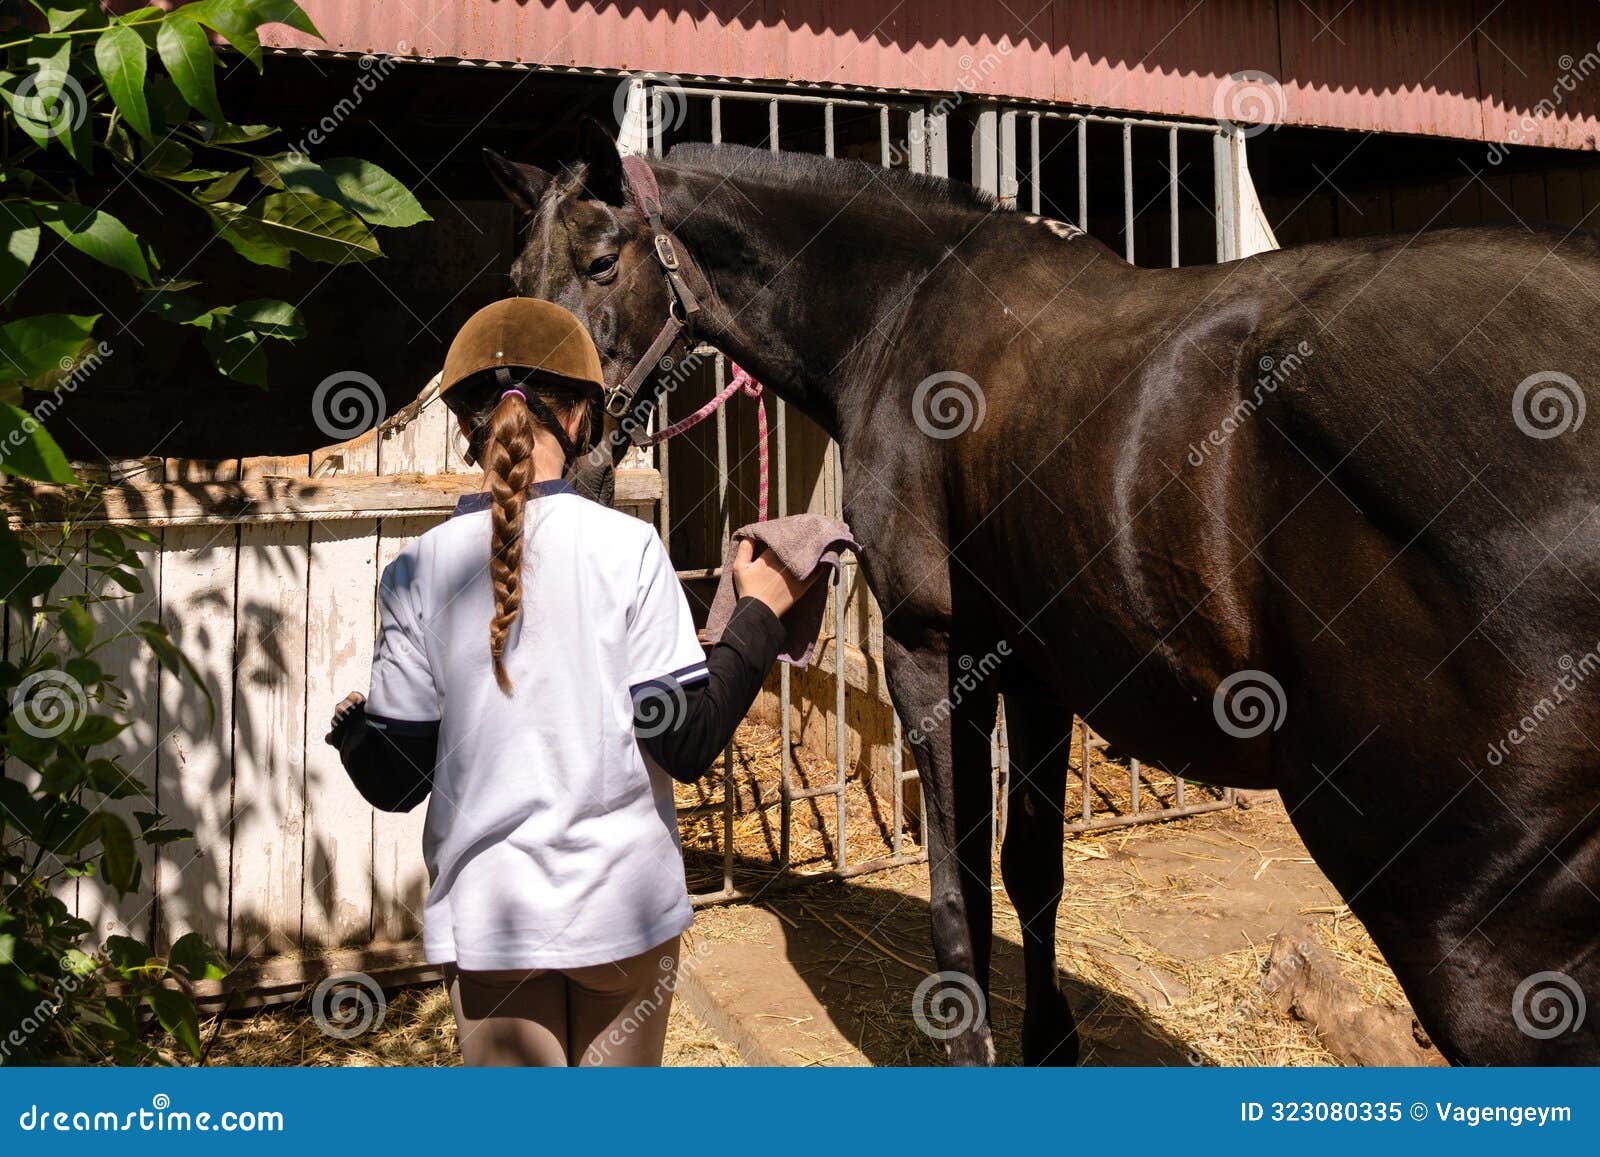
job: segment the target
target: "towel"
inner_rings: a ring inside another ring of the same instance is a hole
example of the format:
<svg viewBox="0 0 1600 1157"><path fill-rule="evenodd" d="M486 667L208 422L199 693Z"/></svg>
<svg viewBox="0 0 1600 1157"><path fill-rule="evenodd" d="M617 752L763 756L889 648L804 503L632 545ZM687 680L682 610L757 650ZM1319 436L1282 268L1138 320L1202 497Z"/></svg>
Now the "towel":
<svg viewBox="0 0 1600 1157"><path fill-rule="evenodd" d="M837 571L843 550L860 550L845 522L817 514L802 514L746 525L733 534L706 625L705 636L710 643L719 642L737 603L732 567L741 540L749 539L775 553L779 562L796 577L806 578L823 566ZM779 659L803 670L809 664L821 626L827 599L827 582L815 583L783 619L786 637Z"/></svg>

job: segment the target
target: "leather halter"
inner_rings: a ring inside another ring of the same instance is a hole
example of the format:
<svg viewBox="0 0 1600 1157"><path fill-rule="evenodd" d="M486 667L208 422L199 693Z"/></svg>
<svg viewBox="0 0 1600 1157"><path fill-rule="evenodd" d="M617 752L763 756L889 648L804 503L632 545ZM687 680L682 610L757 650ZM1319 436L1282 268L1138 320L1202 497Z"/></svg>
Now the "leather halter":
<svg viewBox="0 0 1600 1157"><path fill-rule="evenodd" d="M622 158L623 172L636 201L647 217L651 229L653 253L666 279L671 296L667 318L651 344L624 380L605 394L604 411L620 423L632 412L637 393L657 369L660 361L682 336L692 338L700 307L697 298L683 278L679 254L672 237L662 224L660 190L654 173L643 159L632 155ZM629 436L635 445L647 445L647 435L633 423L628 426Z"/></svg>

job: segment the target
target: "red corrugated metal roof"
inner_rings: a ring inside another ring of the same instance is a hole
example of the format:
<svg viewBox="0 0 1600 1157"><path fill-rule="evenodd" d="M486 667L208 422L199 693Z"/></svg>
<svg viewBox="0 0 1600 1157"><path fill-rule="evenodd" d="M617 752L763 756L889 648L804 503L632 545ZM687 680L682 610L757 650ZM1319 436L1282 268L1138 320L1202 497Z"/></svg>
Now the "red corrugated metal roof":
<svg viewBox="0 0 1600 1157"><path fill-rule="evenodd" d="M1600 6L1551 0L1293 0L1136 0L1115 4L990 0L460 0L436 4L412 0L301 0L335 50L777 81L829 82L878 88L952 92L1206 118L1215 115L1217 89L1231 73L1253 69L1279 79L1286 123L1501 140L1591 149L1600 130ZM268 41L279 46L320 47L307 37L274 27Z"/></svg>

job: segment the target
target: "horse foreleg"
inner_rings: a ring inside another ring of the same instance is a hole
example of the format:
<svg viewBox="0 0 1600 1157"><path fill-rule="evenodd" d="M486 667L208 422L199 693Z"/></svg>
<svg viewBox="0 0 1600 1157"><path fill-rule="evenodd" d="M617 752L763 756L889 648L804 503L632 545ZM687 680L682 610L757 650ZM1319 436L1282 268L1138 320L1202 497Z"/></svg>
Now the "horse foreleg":
<svg viewBox="0 0 1600 1157"><path fill-rule="evenodd" d="M1072 716L1057 701L1006 690L1006 714L1010 751L1007 821L1001 860L1003 880L1021 924L1026 978L1026 1005L1021 1038L1023 1062L1029 1065L1074 1065L1080 1052L1077 1027L1068 1002L1056 981L1056 915L1063 888L1064 801Z"/></svg>
<svg viewBox="0 0 1600 1157"><path fill-rule="evenodd" d="M997 692L983 688L957 696L952 693L949 635L937 635L910 647L886 637L885 650L891 691L913 750L926 803L932 937L939 974L919 987L914 1012L920 1028L945 1042L952 1064L992 1064L994 1053L987 1010L992 908L991 875L992 802L988 743L997 705Z"/></svg>

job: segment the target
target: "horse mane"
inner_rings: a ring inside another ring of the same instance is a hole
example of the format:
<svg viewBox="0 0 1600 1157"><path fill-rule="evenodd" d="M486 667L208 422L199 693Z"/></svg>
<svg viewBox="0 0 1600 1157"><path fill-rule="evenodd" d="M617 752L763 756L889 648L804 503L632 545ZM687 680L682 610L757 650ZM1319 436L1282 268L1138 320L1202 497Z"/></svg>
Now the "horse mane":
<svg viewBox="0 0 1600 1157"><path fill-rule="evenodd" d="M884 184L909 207L933 210L952 207L988 214L996 207L994 196L973 186L898 168L884 168L876 164L849 158L831 158L820 154L800 152L773 152L768 149L734 144L713 145L701 142L684 142L671 148L666 162L729 178L736 176L819 192L855 194L862 186L863 168Z"/></svg>

